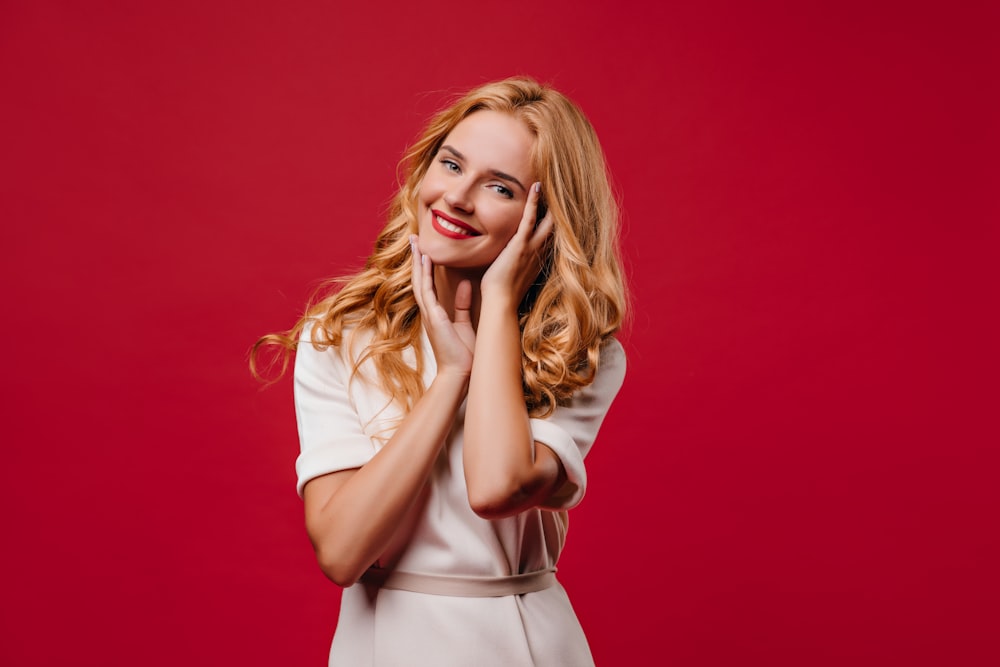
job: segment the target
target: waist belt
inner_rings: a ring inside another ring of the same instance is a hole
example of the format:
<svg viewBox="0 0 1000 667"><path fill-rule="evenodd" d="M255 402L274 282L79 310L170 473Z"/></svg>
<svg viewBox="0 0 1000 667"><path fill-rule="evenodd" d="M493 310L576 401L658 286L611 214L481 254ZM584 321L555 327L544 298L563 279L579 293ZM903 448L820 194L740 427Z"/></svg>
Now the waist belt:
<svg viewBox="0 0 1000 667"><path fill-rule="evenodd" d="M374 567L367 570L359 580L364 584L387 589L400 590L436 595L462 597L500 597L541 591L556 584L555 568L517 575L490 577L426 574L383 569Z"/></svg>

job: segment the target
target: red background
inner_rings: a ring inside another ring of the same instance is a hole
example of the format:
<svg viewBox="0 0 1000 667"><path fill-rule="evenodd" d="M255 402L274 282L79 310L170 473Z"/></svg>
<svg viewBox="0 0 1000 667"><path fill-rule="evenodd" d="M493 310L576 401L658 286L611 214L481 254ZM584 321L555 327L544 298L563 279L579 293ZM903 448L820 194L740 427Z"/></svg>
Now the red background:
<svg viewBox="0 0 1000 667"><path fill-rule="evenodd" d="M288 380L262 392L246 370L246 351L257 335L290 326L318 279L356 269L370 248L395 182L395 163L426 117L454 92L520 72L551 82L582 104L602 137L626 213L624 238L635 320L623 334L631 372L590 460L591 490L577 511L561 572L601 665L1000 665L997 409L997 3L710 2L684 4L541 2L530 5L430 1L385 8L374 2L7 2L0 5L0 212L3 222L3 528L0 663L12 665L323 665L336 617L338 589L320 576L305 535L292 471L297 445Z"/></svg>

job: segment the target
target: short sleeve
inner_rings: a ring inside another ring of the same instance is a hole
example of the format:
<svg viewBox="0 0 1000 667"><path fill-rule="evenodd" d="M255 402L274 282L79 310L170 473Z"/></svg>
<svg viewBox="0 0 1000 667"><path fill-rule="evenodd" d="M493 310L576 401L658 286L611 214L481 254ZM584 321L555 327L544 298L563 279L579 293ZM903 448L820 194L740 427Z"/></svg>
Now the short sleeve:
<svg viewBox="0 0 1000 667"><path fill-rule="evenodd" d="M587 479L584 460L595 440L600 427L624 380L626 365L624 350L618 340L612 339L602 348L600 363L593 382L575 393L567 404L559 406L547 419L530 419L533 439L548 446L559 457L567 476L566 484L541 506L545 509L562 510L574 507L581 501L585 492Z"/></svg>
<svg viewBox="0 0 1000 667"><path fill-rule="evenodd" d="M348 390L350 371L338 349L331 346L319 351L313 344L311 338L312 326L306 325L297 348L294 369L294 396L301 451L296 461L297 491L301 497L306 483L313 478L333 472L361 467L371 459L375 452L371 438L365 434Z"/></svg>

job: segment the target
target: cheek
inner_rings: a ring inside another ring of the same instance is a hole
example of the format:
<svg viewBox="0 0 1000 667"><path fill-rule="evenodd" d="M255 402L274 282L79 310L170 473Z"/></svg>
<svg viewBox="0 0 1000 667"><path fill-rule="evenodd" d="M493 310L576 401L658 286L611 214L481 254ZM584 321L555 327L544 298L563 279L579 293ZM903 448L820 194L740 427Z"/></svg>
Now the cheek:
<svg viewBox="0 0 1000 667"><path fill-rule="evenodd" d="M417 202L421 204L426 204L428 201L427 197L428 195L428 189L426 180L422 182L417 190Z"/></svg>
<svg viewBox="0 0 1000 667"><path fill-rule="evenodd" d="M427 173L424 177L417 189L417 194L418 200L422 203L428 204L433 202L440 198L443 192L443 188L439 178L431 173Z"/></svg>
<svg viewBox="0 0 1000 667"><path fill-rule="evenodd" d="M505 242L510 240L516 232L520 223L522 217L523 211L519 211L517 212L507 212L502 223L499 227L502 229L501 234L505 237Z"/></svg>

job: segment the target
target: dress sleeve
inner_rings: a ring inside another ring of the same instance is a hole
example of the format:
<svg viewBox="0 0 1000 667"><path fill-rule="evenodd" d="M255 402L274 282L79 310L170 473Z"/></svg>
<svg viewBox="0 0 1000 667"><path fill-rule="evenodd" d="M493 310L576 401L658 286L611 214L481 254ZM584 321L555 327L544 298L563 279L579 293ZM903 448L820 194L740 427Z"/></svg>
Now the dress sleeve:
<svg viewBox="0 0 1000 667"><path fill-rule="evenodd" d="M613 401L624 381L626 362L623 348L617 340L612 339L602 348L600 364L592 384L577 391L567 404L559 406L547 419L530 419L533 439L548 446L559 457L567 476L566 484L542 504L543 509L562 510L573 508L582 500L586 487L586 472L584 460Z"/></svg>
<svg viewBox="0 0 1000 667"><path fill-rule="evenodd" d="M361 467L371 459L375 452L371 438L365 434L348 390L350 369L337 348L331 346L321 350L316 349L311 340L311 326L306 326L299 341L294 366L294 396L301 451L296 461L297 491L301 497L306 483L313 478L333 472Z"/></svg>

